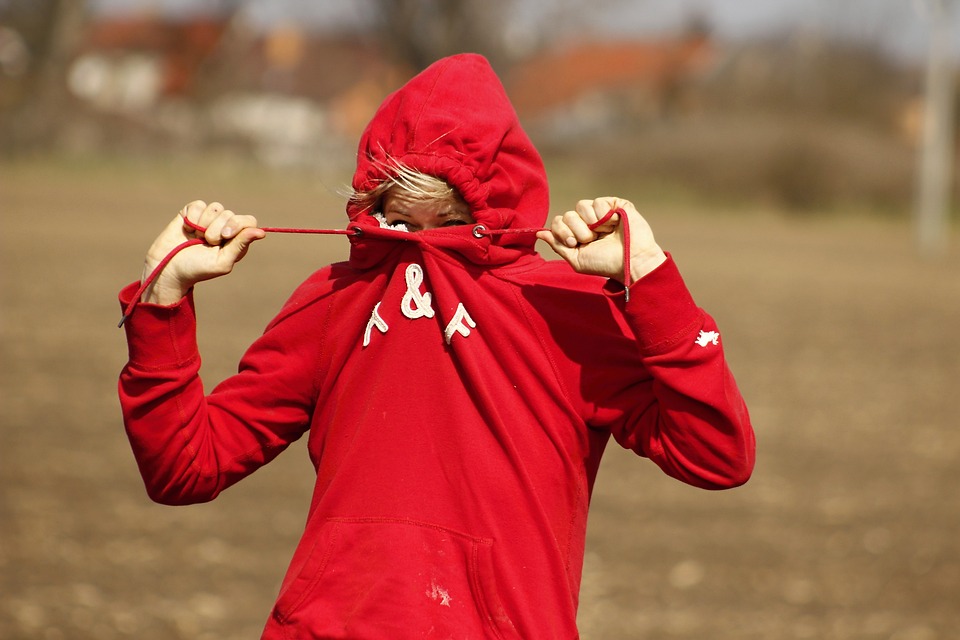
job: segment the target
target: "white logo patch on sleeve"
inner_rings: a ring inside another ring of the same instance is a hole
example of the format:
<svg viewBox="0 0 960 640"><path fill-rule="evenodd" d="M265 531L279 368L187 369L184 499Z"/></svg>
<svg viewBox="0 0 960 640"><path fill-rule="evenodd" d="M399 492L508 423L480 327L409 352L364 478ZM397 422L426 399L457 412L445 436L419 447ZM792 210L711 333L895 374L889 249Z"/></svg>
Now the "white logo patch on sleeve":
<svg viewBox="0 0 960 640"><path fill-rule="evenodd" d="M702 347L706 347L711 344L718 346L720 334L714 331L700 331L698 338L695 340L696 344Z"/></svg>

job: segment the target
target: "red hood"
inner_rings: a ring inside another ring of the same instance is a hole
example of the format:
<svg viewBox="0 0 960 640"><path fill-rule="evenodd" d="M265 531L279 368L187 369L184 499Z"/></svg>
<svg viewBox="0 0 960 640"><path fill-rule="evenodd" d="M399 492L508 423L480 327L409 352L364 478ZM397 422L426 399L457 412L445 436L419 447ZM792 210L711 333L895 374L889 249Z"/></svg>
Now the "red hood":
<svg viewBox="0 0 960 640"><path fill-rule="evenodd" d="M360 138L353 188L359 191L370 190L385 178L382 168L391 158L421 172L441 178L457 188L471 208L475 220L490 230L538 228L544 225L548 211L548 182L541 158L522 127L501 83L486 59L476 54L461 54L439 60L386 98ZM354 205L346 207L352 224L367 232L354 238L350 260L357 266L373 265L401 239L455 250L474 263L503 264L533 251L534 233L518 233L475 238L470 228L445 229L411 234L389 230L380 231L377 221Z"/></svg>

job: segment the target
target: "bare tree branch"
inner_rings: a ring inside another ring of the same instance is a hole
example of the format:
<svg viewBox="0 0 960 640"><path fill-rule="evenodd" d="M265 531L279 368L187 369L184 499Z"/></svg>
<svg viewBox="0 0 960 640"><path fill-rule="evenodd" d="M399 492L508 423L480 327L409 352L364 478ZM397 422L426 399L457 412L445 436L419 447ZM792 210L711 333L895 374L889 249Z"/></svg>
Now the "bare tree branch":
<svg viewBox="0 0 960 640"><path fill-rule="evenodd" d="M506 59L504 36L513 0L487 0L481 3L468 0L365 0L377 35L387 52L395 58L417 69L423 69L438 58L461 52L476 52L486 55L494 65Z"/></svg>

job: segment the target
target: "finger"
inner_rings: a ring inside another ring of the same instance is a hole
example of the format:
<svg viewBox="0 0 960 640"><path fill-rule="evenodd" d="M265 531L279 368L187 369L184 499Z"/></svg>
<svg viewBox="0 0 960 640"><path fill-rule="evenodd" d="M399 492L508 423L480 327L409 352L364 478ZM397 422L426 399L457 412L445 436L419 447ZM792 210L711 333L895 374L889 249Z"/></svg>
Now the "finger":
<svg viewBox="0 0 960 640"><path fill-rule="evenodd" d="M196 200L189 203L181 210L180 214L184 220L189 222L199 227L202 213L207 208L207 204L201 200ZM199 235L191 225L184 224L184 232L191 236Z"/></svg>
<svg viewBox="0 0 960 640"><path fill-rule="evenodd" d="M225 208L220 202L214 202L207 205L199 217L197 223L204 228L203 235L204 239L207 243L214 246L220 243L221 239L220 232L223 226L224 218L233 215L231 212L225 210Z"/></svg>
<svg viewBox="0 0 960 640"><path fill-rule="evenodd" d="M246 215L234 215L226 221L221 231L221 236L226 239L234 237L241 231L248 228L258 228L258 222L254 216Z"/></svg>
<svg viewBox="0 0 960 640"><path fill-rule="evenodd" d="M559 243L566 247L576 247L578 242L572 231L564 220L563 216L556 216L551 220L550 231L551 235L555 242Z"/></svg>
<svg viewBox="0 0 960 640"><path fill-rule="evenodd" d="M596 210L598 204L598 200L586 199L577 202L575 206L576 211L587 225L595 223L599 219Z"/></svg>
<svg viewBox="0 0 960 640"><path fill-rule="evenodd" d="M234 219L238 217L235 213L230 210L224 209L205 225L206 229L204 236L208 244L215 245L221 244L224 240L228 240L231 236L235 235L238 225L234 224ZM228 229L230 233L225 233Z"/></svg>
<svg viewBox="0 0 960 640"><path fill-rule="evenodd" d="M545 241L556 254L570 265L576 270L579 268L577 263L578 257L577 249L568 246L551 232L552 231L544 231L538 232L537 237Z"/></svg>
<svg viewBox="0 0 960 640"><path fill-rule="evenodd" d="M568 246L574 246L577 244L586 244L596 239L597 235L589 226L596 220L591 208L581 208L579 202L577 211L569 211L563 214L562 219L563 222L576 241L572 245L568 238L564 238Z"/></svg>
<svg viewBox="0 0 960 640"><path fill-rule="evenodd" d="M554 232L550 230L543 230L536 233L537 238L547 243L553 251L559 255L563 256L565 252L573 251L569 247L565 246L564 242L554 234Z"/></svg>
<svg viewBox="0 0 960 640"><path fill-rule="evenodd" d="M591 200L591 208L595 219L593 224L597 225L593 229L599 234L603 234L613 232L620 224L620 215L616 214L612 216L602 224L597 224L601 220L608 215L611 210L622 208L627 203L616 198L606 197Z"/></svg>
<svg viewBox="0 0 960 640"><path fill-rule="evenodd" d="M224 209L208 224L205 234L205 240L212 245L216 245L237 235L238 232L246 228L253 228L257 227L257 221L254 216L238 215L231 211Z"/></svg>

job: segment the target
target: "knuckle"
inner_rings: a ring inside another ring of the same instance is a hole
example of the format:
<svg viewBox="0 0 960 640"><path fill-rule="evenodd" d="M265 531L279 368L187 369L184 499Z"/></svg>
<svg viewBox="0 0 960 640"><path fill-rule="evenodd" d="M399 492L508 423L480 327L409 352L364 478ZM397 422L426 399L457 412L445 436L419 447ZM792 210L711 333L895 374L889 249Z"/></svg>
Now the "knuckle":
<svg viewBox="0 0 960 640"><path fill-rule="evenodd" d="M191 213L203 211L207 206L205 202L201 200L195 200L185 205L182 211L188 215Z"/></svg>

